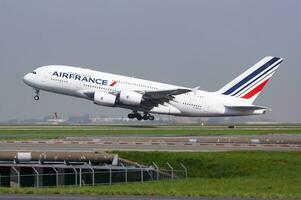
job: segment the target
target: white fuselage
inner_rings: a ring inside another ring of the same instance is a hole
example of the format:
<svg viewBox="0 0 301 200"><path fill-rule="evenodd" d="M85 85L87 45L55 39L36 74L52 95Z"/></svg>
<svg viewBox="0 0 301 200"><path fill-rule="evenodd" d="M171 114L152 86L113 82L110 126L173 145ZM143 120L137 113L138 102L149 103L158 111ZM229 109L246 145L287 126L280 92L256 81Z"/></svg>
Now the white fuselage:
<svg viewBox="0 0 301 200"><path fill-rule="evenodd" d="M24 78L24 82L35 89L66 95L88 99L93 101L93 97L88 95L98 92L105 93L118 96L123 91L132 91L143 92L168 90L177 89L188 89L190 88L183 87L151 81L130 77L95 71L89 69L57 65L52 66L46 66L38 68L32 73L28 73ZM136 105L126 104L119 102L117 97L116 103L108 106L113 107L118 107L130 109L134 111L141 111L147 113L152 113L173 115L180 116L203 117L218 116L237 116L263 114L263 110L253 110L245 111L229 109L229 106L251 105L240 98L224 95L214 92L208 92L199 90L183 93L185 94L174 95L172 99L154 104L154 106L144 106L143 104L144 100L141 101L141 105Z"/></svg>

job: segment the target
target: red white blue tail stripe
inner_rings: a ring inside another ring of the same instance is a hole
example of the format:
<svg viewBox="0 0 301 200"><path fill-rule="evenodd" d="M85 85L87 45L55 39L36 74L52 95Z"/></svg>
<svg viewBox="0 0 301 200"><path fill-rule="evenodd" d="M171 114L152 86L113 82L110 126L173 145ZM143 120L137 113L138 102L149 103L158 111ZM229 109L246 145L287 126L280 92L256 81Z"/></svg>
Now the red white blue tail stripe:
<svg viewBox="0 0 301 200"><path fill-rule="evenodd" d="M265 57L245 72L232 81L221 89L218 92L222 94L227 95L238 97L246 99L251 99L255 100L255 99L262 90L272 76L275 72L283 60L282 58L274 57Z"/></svg>

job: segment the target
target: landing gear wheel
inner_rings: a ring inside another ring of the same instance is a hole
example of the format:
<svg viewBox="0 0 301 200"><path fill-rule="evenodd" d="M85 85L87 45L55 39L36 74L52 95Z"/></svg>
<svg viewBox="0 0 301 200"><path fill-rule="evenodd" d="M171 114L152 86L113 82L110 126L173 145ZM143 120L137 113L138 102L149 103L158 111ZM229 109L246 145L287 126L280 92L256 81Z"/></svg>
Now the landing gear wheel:
<svg viewBox="0 0 301 200"><path fill-rule="evenodd" d="M39 100L39 96L37 94L35 97L34 95L34 100L38 101Z"/></svg>
<svg viewBox="0 0 301 200"><path fill-rule="evenodd" d="M136 119L140 121L141 121L143 117L139 114L137 114Z"/></svg>
<svg viewBox="0 0 301 200"><path fill-rule="evenodd" d="M154 120L154 116L151 115L147 113L144 113L143 117L140 113L136 112L138 111L133 111L133 113L128 114L128 118L130 119L134 119L135 118L140 121L143 120Z"/></svg>
<svg viewBox="0 0 301 200"><path fill-rule="evenodd" d="M143 118L141 119L146 120L154 120L154 116L149 114L150 113L144 113Z"/></svg>
<svg viewBox="0 0 301 200"><path fill-rule="evenodd" d="M130 119L134 119L135 118L135 114L131 113L129 114L128 115L129 120Z"/></svg>
<svg viewBox="0 0 301 200"><path fill-rule="evenodd" d="M39 90L38 89L34 89L35 91L35 93L34 100L38 101L39 99Z"/></svg>
<svg viewBox="0 0 301 200"><path fill-rule="evenodd" d="M153 121L155 117L153 115L149 115L151 116L148 116L148 119L152 121Z"/></svg>
<svg viewBox="0 0 301 200"><path fill-rule="evenodd" d="M144 120L148 120L149 118L149 116L148 115L144 115L142 119Z"/></svg>

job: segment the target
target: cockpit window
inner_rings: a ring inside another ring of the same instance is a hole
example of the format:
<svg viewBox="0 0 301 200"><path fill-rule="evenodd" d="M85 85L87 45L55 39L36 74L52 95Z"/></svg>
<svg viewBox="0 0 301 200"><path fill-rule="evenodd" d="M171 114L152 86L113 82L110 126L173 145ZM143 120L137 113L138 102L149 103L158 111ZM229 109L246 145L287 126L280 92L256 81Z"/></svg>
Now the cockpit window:
<svg viewBox="0 0 301 200"><path fill-rule="evenodd" d="M34 71L31 73L36 74L36 72Z"/></svg>

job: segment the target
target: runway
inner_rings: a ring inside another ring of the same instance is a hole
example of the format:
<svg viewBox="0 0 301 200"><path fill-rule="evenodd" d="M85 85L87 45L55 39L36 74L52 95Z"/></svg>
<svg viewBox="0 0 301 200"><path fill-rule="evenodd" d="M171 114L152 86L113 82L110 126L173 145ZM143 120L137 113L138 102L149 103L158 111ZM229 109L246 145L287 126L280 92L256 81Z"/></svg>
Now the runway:
<svg viewBox="0 0 301 200"><path fill-rule="evenodd" d="M255 150L272 151L301 151L301 137L297 135L269 135L265 136L211 136L189 137L103 137L91 138L87 137L73 138L68 138L57 140L35 140L13 141L0 141L0 151L60 151L103 151L108 150L141 151L222 151L236 151L240 150L249 151Z"/></svg>

